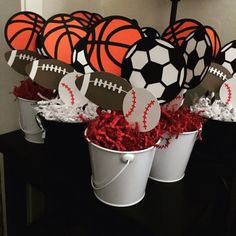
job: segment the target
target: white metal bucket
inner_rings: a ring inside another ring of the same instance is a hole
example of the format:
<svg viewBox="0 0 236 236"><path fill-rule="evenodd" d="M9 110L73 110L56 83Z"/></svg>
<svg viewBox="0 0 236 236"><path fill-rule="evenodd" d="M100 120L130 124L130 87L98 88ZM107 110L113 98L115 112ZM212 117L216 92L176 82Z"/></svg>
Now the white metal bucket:
<svg viewBox="0 0 236 236"><path fill-rule="evenodd" d="M43 134L43 130L36 121L36 111L32 108L34 107L31 106L36 104L36 101L32 100L29 100L21 98L18 97L19 107L19 123L20 129L24 132L24 136L27 141L34 143L44 143Z"/></svg>
<svg viewBox="0 0 236 236"><path fill-rule="evenodd" d="M87 139L89 147L91 167L92 171L91 184L93 188L95 196L102 202L109 205L118 207L122 207L131 206L138 203L143 199L145 195L145 191L153 160L155 152L155 148L151 147L140 151L133 151L125 152L112 150L101 147L93 143Z"/></svg>
<svg viewBox="0 0 236 236"><path fill-rule="evenodd" d="M191 132L185 132L179 135L178 138L173 137L170 139L170 143L168 147L163 149L156 148L156 151L151 170L150 174L150 178L157 181L164 182L175 182L180 180L184 177L186 168L192 151L194 145L198 135L198 131Z"/></svg>

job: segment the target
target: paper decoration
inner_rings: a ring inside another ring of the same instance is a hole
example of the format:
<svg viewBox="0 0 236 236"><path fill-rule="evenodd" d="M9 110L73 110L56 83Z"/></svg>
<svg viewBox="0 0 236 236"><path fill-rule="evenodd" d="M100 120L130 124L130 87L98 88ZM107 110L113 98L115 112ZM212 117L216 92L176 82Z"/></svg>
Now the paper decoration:
<svg viewBox="0 0 236 236"><path fill-rule="evenodd" d="M203 79L206 74L212 59L212 50L210 41L205 29L203 27L199 27L199 28L189 35L184 41L181 46L181 49L184 55L187 67L187 75L185 85L184 83L184 88L189 89L196 87Z"/></svg>
<svg viewBox="0 0 236 236"><path fill-rule="evenodd" d="M34 81L38 84L46 88L51 89L58 89L58 86L60 81L65 75L74 71L74 69L69 65L61 61L59 61L55 59L40 59L26 65L25 70L28 76Z"/></svg>
<svg viewBox="0 0 236 236"><path fill-rule="evenodd" d="M220 39L216 31L210 26L204 26L205 29L210 40L211 45L212 49L212 57L215 58L216 58L216 57L219 52L221 48L221 44Z"/></svg>
<svg viewBox="0 0 236 236"><path fill-rule="evenodd" d="M155 128L160 120L160 116L161 112L160 110L160 106L156 98L147 90L143 88L134 88L128 92L124 99L123 104L123 113L125 117L125 118L130 124L134 124L137 123L140 130L140 132L146 132L151 130Z"/></svg>
<svg viewBox="0 0 236 236"><path fill-rule="evenodd" d="M225 104L230 106L236 109L236 77L234 77L224 82L221 87L219 93L220 98Z"/></svg>
<svg viewBox="0 0 236 236"><path fill-rule="evenodd" d="M143 37L141 30L137 24L137 22L121 16L111 16L102 19L100 22L93 27L91 29L88 33L87 40L85 51L86 58L89 63L91 67L94 71L103 71L111 73L120 76L121 74L121 65L125 55L129 48L136 42Z"/></svg>
<svg viewBox="0 0 236 236"><path fill-rule="evenodd" d="M165 30L162 35L162 38L172 43L176 46L178 47L182 45L183 41L200 26L202 26L203 25L199 22L193 19L184 18L177 21L172 25L168 26Z"/></svg>
<svg viewBox="0 0 236 236"><path fill-rule="evenodd" d="M185 61L183 56L178 49L165 40L148 38L143 38L136 43L128 52L123 62L122 67L122 77L126 78L130 82L133 87L138 88L146 88L158 99L159 103L164 103L170 101L177 96L180 91L185 81Z"/></svg>
<svg viewBox="0 0 236 236"><path fill-rule="evenodd" d="M107 109L113 110L117 110L121 111L122 109L123 101L126 93L132 89L131 85L124 79L110 73L102 72L93 72L95 73L86 74L80 77L76 81L76 85L79 91L86 97L91 101L102 108Z"/></svg>
<svg viewBox="0 0 236 236"><path fill-rule="evenodd" d="M89 73L94 72L94 71L89 64L89 63L86 58L85 51L87 41L84 37L84 39L81 39L75 46L73 50L72 57L72 65L75 70L83 74L85 74Z"/></svg>
<svg viewBox="0 0 236 236"><path fill-rule="evenodd" d="M215 60L216 63L220 64L226 68L233 76L236 74L236 40L233 40L225 45L218 54Z"/></svg>
<svg viewBox="0 0 236 236"><path fill-rule="evenodd" d="M39 15L33 12L23 11L25 12L20 12L13 15L7 22L5 26L5 37L6 41L8 44L12 49L36 51L36 39L43 26L45 22L45 20Z"/></svg>
<svg viewBox="0 0 236 236"><path fill-rule="evenodd" d="M187 91L186 89L182 89L178 95L172 100L170 102L166 103L161 106L162 110L175 112L176 111L183 105L184 100L184 96Z"/></svg>
<svg viewBox="0 0 236 236"><path fill-rule="evenodd" d="M232 78L232 76L228 70L226 68L219 64L215 63L211 63L206 75L200 85L207 90L219 93L220 88L225 81L231 78Z"/></svg>
<svg viewBox="0 0 236 236"><path fill-rule="evenodd" d="M30 63L34 61L39 59L43 59L44 57L35 52L26 50L13 50L5 53L5 58L7 62L7 64L17 72L23 75L27 75L26 71L25 70L25 66Z"/></svg>
<svg viewBox="0 0 236 236"><path fill-rule="evenodd" d="M75 83L76 79L80 76L82 76L83 75L76 72L71 72L66 75L60 80L58 88L58 93L60 98L64 103L72 106L76 105L77 106L81 106L81 107L88 103L88 99L83 95L81 93L78 89Z"/></svg>
<svg viewBox="0 0 236 236"><path fill-rule="evenodd" d="M141 29L144 37L156 39L154 38L160 38L160 36L159 32L155 29L151 27L145 27L141 28Z"/></svg>
<svg viewBox="0 0 236 236"><path fill-rule="evenodd" d="M103 18L100 14L96 13L92 13L87 11L76 11L70 14L75 17L84 27L88 29L92 27L92 26Z"/></svg>
<svg viewBox="0 0 236 236"><path fill-rule="evenodd" d="M78 21L72 16L68 14L57 14L48 19L45 24L42 30L42 41L43 49L46 53L48 55L52 58L57 59L66 63L71 64L72 51L77 42L86 36L87 33L82 24Z"/></svg>

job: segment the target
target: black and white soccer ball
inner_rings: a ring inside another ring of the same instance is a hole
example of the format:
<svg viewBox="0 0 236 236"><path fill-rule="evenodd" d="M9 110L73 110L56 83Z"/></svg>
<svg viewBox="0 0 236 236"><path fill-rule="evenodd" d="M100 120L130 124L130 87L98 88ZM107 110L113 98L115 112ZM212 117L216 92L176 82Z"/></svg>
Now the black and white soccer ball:
<svg viewBox="0 0 236 236"><path fill-rule="evenodd" d="M154 38L160 38L160 34L159 33L155 28L149 27L145 27L141 28L144 38L145 37L152 38L156 39Z"/></svg>
<svg viewBox="0 0 236 236"><path fill-rule="evenodd" d="M38 35L36 39L36 47L37 53L45 57L45 58L49 58L50 57L43 48L43 41L41 33L39 34Z"/></svg>
<svg viewBox="0 0 236 236"><path fill-rule="evenodd" d="M218 54L215 61L219 64L226 68L232 75L233 77L236 73L236 40L234 40L225 45Z"/></svg>
<svg viewBox="0 0 236 236"><path fill-rule="evenodd" d="M189 89L193 88L200 84L207 72L211 62L212 58L212 49L211 45L210 40L204 28L199 26L198 29L193 32L186 38L181 46L181 50L184 56L186 63L187 68L186 79L184 86L184 88Z"/></svg>
<svg viewBox="0 0 236 236"><path fill-rule="evenodd" d="M83 73L81 74L86 74L94 72L94 70L90 67L89 63L86 58L84 48L85 50L86 44L86 42L82 39L81 41L76 44L73 50L72 55L72 67L78 72Z"/></svg>
<svg viewBox="0 0 236 236"><path fill-rule="evenodd" d="M185 61L183 56L178 49L168 42L164 40L160 39L146 38L140 40L128 51L122 64L122 77L126 78L130 82L133 87L140 88L145 88L148 90L158 99L159 103L164 103L170 101L178 95L185 81L186 70L185 67Z"/></svg>

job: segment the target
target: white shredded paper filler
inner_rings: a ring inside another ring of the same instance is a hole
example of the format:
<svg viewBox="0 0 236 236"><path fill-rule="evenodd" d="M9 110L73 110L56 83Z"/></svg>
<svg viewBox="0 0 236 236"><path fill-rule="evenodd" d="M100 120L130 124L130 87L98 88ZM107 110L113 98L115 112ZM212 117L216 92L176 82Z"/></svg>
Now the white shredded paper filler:
<svg viewBox="0 0 236 236"><path fill-rule="evenodd" d="M57 99L39 101L34 108L37 112L41 114L46 120L51 120L65 122L71 123L76 122L83 122L88 120L92 120L98 115L96 111L98 107L98 106L91 102L89 102L85 105L83 107L74 105L74 106L69 105L64 103L61 99L55 98Z"/></svg>
<svg viewBox="0 0 236 236"><path fill-rule="evenodd" d="M236 109L233 108L229 105L227 105L220 100L215 100L212 104L212 100L208 97L201 97L198 101L198 102L191 106L191 111L194 112L200 112L201 115L207 118L209 118L215 120L231 122L236 122Z"/></svg>

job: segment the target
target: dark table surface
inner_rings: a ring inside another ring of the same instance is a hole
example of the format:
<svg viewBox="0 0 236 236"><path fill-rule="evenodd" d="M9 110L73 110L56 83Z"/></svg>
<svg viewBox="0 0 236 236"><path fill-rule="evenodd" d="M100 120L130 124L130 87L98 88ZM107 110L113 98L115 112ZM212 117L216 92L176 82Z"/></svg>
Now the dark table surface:
<svg viewBox="0 0 236 236"><path fill-rule="evenodd" d="M22 131L18 130L0 136L0 150L4 155L8 228L9 236L19 235L19 231L27 235L70 235L155 235L159 236L170 235L226 235L230 198L229 185L226 178L214 167L214 163L210 159L204 161L196 159L198 152L195 147L186 170L185 176L182 180L175 183L162 183L151 180L148 181L145 197L140 203L130 207L111 207L97 200L90 185L90 170L88 153L86 144L79 135L68 138L47 137L45 144L36 144L28 142L24 139ZM27 212L25 187L28 182L45 194L45 216L30 225L26 225ZM74 131L74 127L66 128L66 132ZM66 145L68 149L64 149L61 145Z"/></svg>

